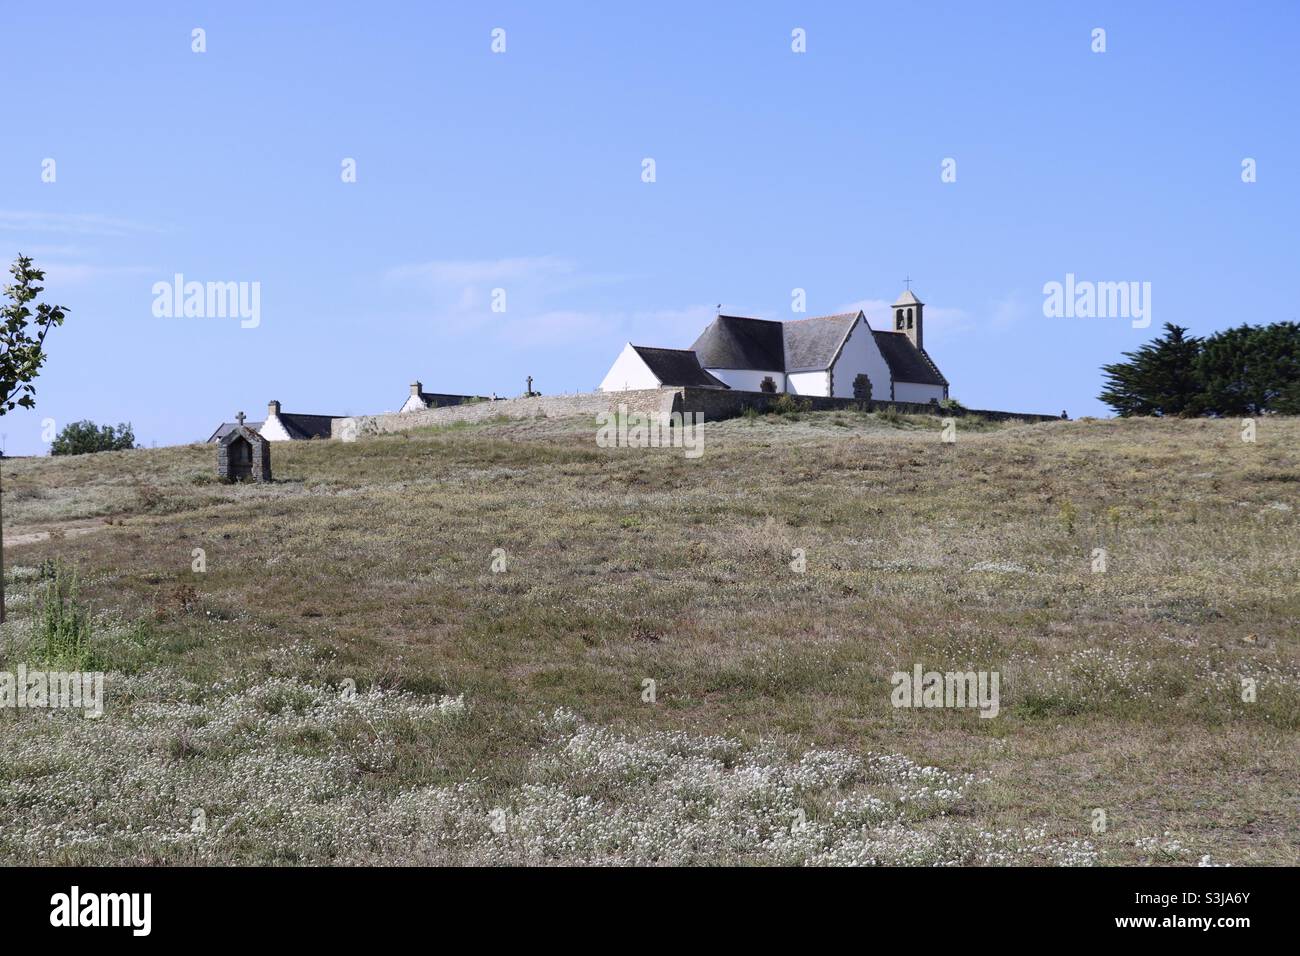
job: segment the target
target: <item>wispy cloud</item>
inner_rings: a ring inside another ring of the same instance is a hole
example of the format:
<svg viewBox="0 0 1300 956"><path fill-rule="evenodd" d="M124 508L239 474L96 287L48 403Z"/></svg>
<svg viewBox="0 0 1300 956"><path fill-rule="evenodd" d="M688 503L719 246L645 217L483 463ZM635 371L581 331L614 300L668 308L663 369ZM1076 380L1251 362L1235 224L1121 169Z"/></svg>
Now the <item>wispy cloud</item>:
<svg viewBox="0 0 1300 956"><path fill-rule="evenodd" d="M584 271L574 260L552 255L481 259L438 260L394 266L383 275L386 285L415 290L442 317L452 319L445 331L462 336L489 334L506 344L532 348L594 340L615 330L625 321L622 315L580 308L567 293L619 281L621 277Z"/></svg>
<svg viewBox="0 0 1300 956"><path fill-rule="evenodd" d="M1026 297L1018 291L1012 291L977 310L959 307L926 305L924 314L927 340L941 342L952 340L972 332L1002 332L1019 322L1033 316L1033 309ZM892 303L877 299L864 299L841 306L837 311L863 310L872 326L877 329L891 329Z"/></svg>
<svg viewBox="0 0 1300 956"><path fill-rule="evenodd" d="M976 327L977 323L967 310L955 307L935 306L926 304L924 312L926 338L940 341L960 335ZM877 330L892 330L892 302L879 299L863 299L841 305L835 309L836 313L863 310L870 325Z"/></svg>
<svg viewBox="0 0 1300 956"><path fill-rule="evenodd" d="M623 321L622 325L627 339L639 345L679 348L689 347L714 318L716 313L716 306L698 304L676 309L666 309L634 312Z"/></svg>
<svg viewBox="0 0 1300 956"><path fill-rule="evenodd" d="M547 255L474 260L436 260L392 267L383 276L388 285L410 285L427 290L438 305L453 308L460 312L472 312L486 307L495 288L505 289L509 302L534 311L555 307L546 299L557 294L622 281L623 276L596 273L582 269L572 260L557 256Z"/></svg>
<svg viewBox="0 0 1300 956"><path fill-rule="evenodd" d="M34 263L45 272L47 285L75 285L103 279L143 275L157 275L159 271L155 268L140 266L106 266L77 262L42 262L38 261Z"/></svg>
<svg viewBox="0 0 1300 956"><path fill-rule="evenodd" d="M93 214L75 213L59 213L13 210L0 210L0 230L15 232L120 237L147 232L161 232L158 227L133 221Z"/></svg>
<svg viewBox="0 0 1300 956"><path fill-rule="evenodd" d="M1034 314L1034 308L1023 294L1017 291L1013 291L990 304L989 323L993 329L1001 331L1026 318L1031 318Z"/></svg>
<svg viewBox="0 0 1300 956"><path fill-rule="evenodd" d="M435 286L460 286L511 281L523 281L534 282L572 276L577 269L571 261L552 256L472 260L440 260L397 266L388 271L387 278L391 280L421 279Z"/></svg>
<svg viewBox="0 0 1300 956"><path fill-rule="evenodd" d="M31 257L39 263L42 260L60 258L81 258L89 254L90 250L85 246L65 244L52 244L48 245L38 244L36 245L25 245L22 250L23 254Z"/></svg>
<svg viewBox="0 0 1300 956"><path fill-rule="evenodd" d="M510 319L498 326L495 331L498 339L524 346L542 346L586 340L608 333L611 327L610 317L596 312L587 312L572 310L556 310L519 318Z"/></svg>
<svg viewBox="0 0 1300 956"><path fill-rule="evenodd" d="M667 347L688 347L715 316L714 306L694 305L683 308L628 312L612 312L569 310L548 311L541 314L510 318L495 329L500 340L527 346L540 346L592 341L598 338L607 338L612 342L630 341L640 345Z"/></svg>

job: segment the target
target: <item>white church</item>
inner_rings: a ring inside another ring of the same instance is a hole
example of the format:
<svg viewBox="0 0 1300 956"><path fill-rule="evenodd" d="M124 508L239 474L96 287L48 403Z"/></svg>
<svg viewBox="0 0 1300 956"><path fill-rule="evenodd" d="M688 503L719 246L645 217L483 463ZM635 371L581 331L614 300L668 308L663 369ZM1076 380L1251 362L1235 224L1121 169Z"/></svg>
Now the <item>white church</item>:
<svg viewBox="0 0 1300 956"><path fill-rule="evenodd" d="M893 329L873 331L862 311L781 322L747 317L718 315L688 350L626 345L599 386L603 392L689 386L855 399L855 381L866 375L873 399L926 404L947 399L949 384L923 346L923 304L909 289L892 305Z"/></svg>

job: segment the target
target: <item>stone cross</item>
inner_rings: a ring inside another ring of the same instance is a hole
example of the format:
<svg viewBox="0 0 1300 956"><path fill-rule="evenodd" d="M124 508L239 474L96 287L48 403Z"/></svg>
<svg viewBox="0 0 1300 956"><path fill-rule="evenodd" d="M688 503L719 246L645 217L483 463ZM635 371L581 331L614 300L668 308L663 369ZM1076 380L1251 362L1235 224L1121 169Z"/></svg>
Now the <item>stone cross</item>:
<svg viewBox="0 0 1300 956"><path fill-rule="evenodd" d="M533 379L531 375L527 377L527 393L530 397L532 394L532 387Z"/></svg>
<svg viewBox="0 0 1300 956"><path fill-rule="evenodd" d="M242 428L246 417L242 411L235 415L239 426Z"/></svg>

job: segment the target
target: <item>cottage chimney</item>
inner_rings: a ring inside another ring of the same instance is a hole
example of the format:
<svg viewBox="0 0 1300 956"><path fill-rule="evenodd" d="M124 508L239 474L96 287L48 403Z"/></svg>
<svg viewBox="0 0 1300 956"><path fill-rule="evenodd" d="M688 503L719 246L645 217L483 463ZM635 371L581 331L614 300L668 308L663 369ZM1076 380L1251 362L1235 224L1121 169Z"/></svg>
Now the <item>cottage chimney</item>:
<svg viewBox="0 0 1300 956"><path fill-rule="evenodd" d="M281 406L279 401L273 400L268 403L268 418L275 418L279 416Z"/></svg>
<svg viewBox="0 0 1300 956"><path fill-rule="evenodd" d="M922 313L924 304L908 288L893 305L894 321L894 332L903 332L917 349L923 349L923 334Z"/></svg>
<svg viewBox="0 0 1300 956"><path fill-rule="evenodd" d="M421 394L422 390L422 383L417 380L410 385L410 394L413 396L418 398Z"/></svg>

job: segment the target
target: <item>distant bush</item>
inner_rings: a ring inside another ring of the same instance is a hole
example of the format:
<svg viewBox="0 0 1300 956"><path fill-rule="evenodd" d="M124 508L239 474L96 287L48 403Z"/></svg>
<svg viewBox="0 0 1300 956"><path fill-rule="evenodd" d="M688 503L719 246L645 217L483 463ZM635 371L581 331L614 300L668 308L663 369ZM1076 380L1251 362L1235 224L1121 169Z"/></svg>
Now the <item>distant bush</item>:
<svg viewBox="0 0 1300 956"><path fill-rule="evenodd" d="M67 424L51 444L51 455L72 455L130 449L136 447L132 426L128 423L121 423L115 428L109 425L99 426L88 420Z"/></svg>
<svg viewBox="0 0 1300 956"><path fill-rule="evenodd" d="M950 398L945 398L937 403L940 409L947 411L962 412L966 411L966 407L956 399Z"/></svg>

